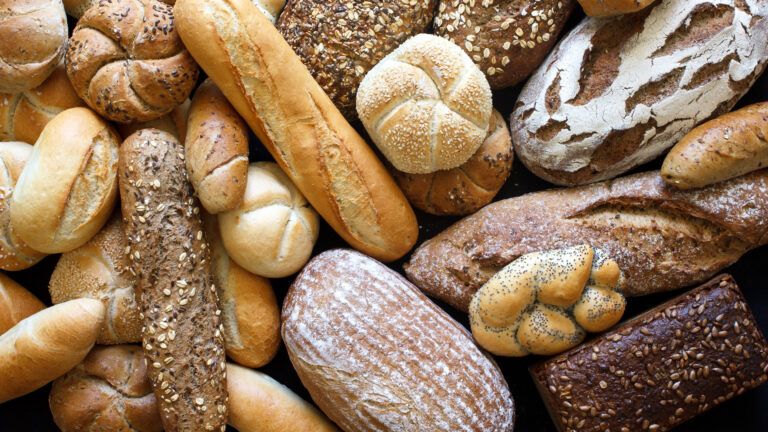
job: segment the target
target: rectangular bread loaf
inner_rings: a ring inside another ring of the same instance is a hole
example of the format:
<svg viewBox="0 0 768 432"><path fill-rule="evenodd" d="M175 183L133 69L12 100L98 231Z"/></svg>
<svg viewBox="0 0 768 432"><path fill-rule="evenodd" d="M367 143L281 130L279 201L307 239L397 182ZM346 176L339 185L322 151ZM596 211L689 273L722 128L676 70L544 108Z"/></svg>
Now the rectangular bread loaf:
<svg viewBox="0 0 768 432"><path fill-rule="evenodd" d="M521 255L533 252L560 248L586 243L601 249L618 262L626 278L622 286L624 293L633 296L681 288L702 282L732 263L749 250L768 242L768 171L763 170L735 179L694 191L679 191L665 185L658 172L649 172L578 188L543 191L496 202L455 224L417 249L405 267L408 278L430 295L441 299L460 309L466 310L472 295L498 270Z"/></svg>
<svg viewBox="0 0 768 432"><path fill-rule="evenodd" d="M666 431L768 380L768 345L745 302L737 285L729 275L721 275L702 286L653 309L590 342L530 368L531 374L559 431L564 432L630 431L645 430L659 432Z"/></svg>

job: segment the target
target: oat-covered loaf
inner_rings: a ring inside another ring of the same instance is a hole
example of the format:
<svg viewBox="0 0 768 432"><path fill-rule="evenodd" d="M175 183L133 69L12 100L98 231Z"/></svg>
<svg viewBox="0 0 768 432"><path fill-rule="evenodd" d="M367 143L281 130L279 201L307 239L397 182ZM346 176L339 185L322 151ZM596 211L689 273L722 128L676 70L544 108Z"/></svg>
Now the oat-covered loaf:
<svg viewBox="0 0 768 432"><path fill-rule="evenodd" d="M486 78L460 48L448 40L430 34L420 34L408 40L379 62L365 77L359 87L356 106L360 119L374 142L396 169L412 174L424 174L457 167L467 161L481 145L487 134L492 111L491 91Z"/></svg>
<svg viewBox="0 0 768 432"><path fill-rule="evenodd" d="M567 185L583 184L611 178L652 159L673 145L698 124L730 110L747 91L763 70L768 59L768 3L757 0L663 0L637 13L609 19L587 18L563 40L529 81L521 93L511 117L512 138L519 158L535 174L553 183Z"/></svg>
<svg viewBox="0 0 768 432"><path fill-rule="evenodd" d="M384 57L410 37L428 30L433 18L437 0L419 0L413 1L391 0L361 1L339 0L289 0L277 23L277 28L300 57L315 79L346 118L351 120L356 118L355 101L358 87L366 73Z"/></svg>
<svg viewBox="0 0 768 432"><path fill-rule="evenodd" d="M500 89L514 85L525 79L539 66L556 42L574 7L576 0L441 0L434 24L435 33L455 43L465 51L485 74L492 89Z"/></svg>
<svg viewBox="0 0 768 432"><path fill-rule="evenodd" d="M283 309L283 337L290 359L302 382L320 408L346 432L398 432L423 431L512 432L514 420L514 404L505 380L494 361L478 349L465 329L396 272L367 256L348 250L332 250L316 256L297 277L288 292Z"/></svg>
<svg viewBox="0 0 768 432"><path fill-rule="evenodd" d="M473 297L469 307L470 319L473 336L483 348L497 355L520 357L530 354L551 355L564 351L577 345L583 341L587 331L592 332L604 331L620 320L626 305L623 295L617 291L622 282L621 272L617 263L603 252L588 245L581 245L572 247L528 254L517 259L490 278Z"/></svg>
<svg viewBox="0 0 768 432"><path fill-rule="evenodd" d="M110 120L123 123L152 120L169 112L176 106L184 102L192 91L198 76L198 67L182 43L175 27L172 7L157 0L101 0L97 5L88 9L80 19L72 34L66 56L67 73L78 95L100 114Z"/></svg>
<svg viewBox="0 0 768 432"><path fill-rule="evenodd" d="M679 191L665 184L658 172L649 172L578 188L543 191L497 202L487 206L422 244L404 266L408 278L430 295L441 299L465 311L473 293L501 268L524 254L587 243L603 251L618 263L627 281L622 288L625 295L634 296L686 287L704 280L736 261L746 252L768 242L768 170L762 170L739 178L694 191Z"/></svg>

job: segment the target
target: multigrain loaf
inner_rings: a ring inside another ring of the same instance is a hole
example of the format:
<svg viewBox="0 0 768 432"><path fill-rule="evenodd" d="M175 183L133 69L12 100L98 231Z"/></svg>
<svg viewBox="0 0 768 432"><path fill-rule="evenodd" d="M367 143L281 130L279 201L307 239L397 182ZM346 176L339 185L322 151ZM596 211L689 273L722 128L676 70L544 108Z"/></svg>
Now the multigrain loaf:
<svg viewBox="0 0 768 432"><path fill-rule="evenodd" d="M746 252L768 242L768 170L763 170L739 178L694 191L679 191L666 185L658 172L648 172L584 187L537 192L497 202L462 220L423 244L404 266L409 279L430 295L441 299L465 311L473 293L504 265L527 253L587 243L602 250L618 263L625 276L625 282L621 288L625 295L634 296L686 287L704 280L736 261Z"/></svg>
<svg viewBox="0 0 768 432"><path fill-rule="evenodd" d="M186 45L196 60L217 85L313 207L346 242L367 254L382 260L391 261L401 257L411 249L417 239L418 229L416 218L406 199L373 151L344 118L280 34L249 0L179 0L174 8L178 29Z"/></svg>
<svg viewBox="0 0 768 432"><path fill-rule="evenodd" d="M633 13L651 5L655 0L578 0L587 15L591 16L602 17L612 16Z"/></svg>
<svg viewBox="0 0 768 432"><path fill-rule="evenodd" d="M30 292L10 278L4 274L0 273L0 336L22 320L45 308L45 305Z"/></svg>
<svg viewBox="0 0 768 432"><path fill-rule="evenodd" d="M224 430L227 416L226 371L223 330L210 265L210 254L199 212L199 208L186 174L183 145L169 133L153 129L143 129L128 137L120 148L119 177L122 213L126 225L127 251L142 294L140 299L143 321L143 346L150 369L150 379L159 404L165 431L210 430Z"/></svg>
<svg viewBox="0 0 768 432"><path fill-rule="evenodd" d="M492 111L492 95L487 80L462 50L451 42L433 35L420 34L409 39L382 60L367 73L360 84L356 101L357 112L370 137L388 160L398 170L415 174L427 174L439 170L452 169L466 162L478 149L487 135Z"/></svg>
<svg viewBox="0 0 768 432"><path fill-rule="evenodd" d="M426 32L431 25L437 0L403 1L399 0L356 1L342 0L289 0L277 23L277 28L303 61L315 79L346 118L352 120L356 118L355 101L358 87L365 74L385 56L394 50L409 37Z"/></svg>
<svg viewBox="0 0 768 432"><path fill-rule="evenodd" d="M283 308L283 337L290 359L302 382L320 408L345 431L507 431L513 431L514 415L513 401L501 372L493 361L476 347L467 331L396 272L362 254L347 250L331 250L315 257L290 286Z"/></svg>
<svg viewBox="0 0 768 432"><path fill-rule="evenodd" d="M492 89L500 89L517 84L529 76L541 63L554 45L576 4L574 0L441 0L434 24L435 33L457 44L468 54L486 76Z"/></svg>
<svg viewBox="0 0 768 432"><path fill-rule="evenodd" d="M66 56L67 73L77 93L92 108L107 119L122 123L140 122L155 119L169 112L188 97L197 81L198 67L182 43L175 26L172 7L157 0L112 0L101 1L86 11L73 31Z"/></svg>
<svg viewBox="0 0 768 432"><path fill-rule="evenodd" d="M562 41L522 90L511 117L512 137L518 157L535 174L553 183L567 185L583 184L611 178L654 158L674 144L698 124L729 111L746 92L763 70L768 59L768 3L757 0L663 0L637 13L609 19L587 18Z"/></svg>

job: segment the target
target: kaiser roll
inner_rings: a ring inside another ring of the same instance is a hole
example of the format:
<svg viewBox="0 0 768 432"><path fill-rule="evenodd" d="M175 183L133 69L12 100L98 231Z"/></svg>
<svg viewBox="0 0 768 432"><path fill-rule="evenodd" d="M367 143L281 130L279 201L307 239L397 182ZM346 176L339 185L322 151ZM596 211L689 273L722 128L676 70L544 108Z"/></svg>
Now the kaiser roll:
<svg viewBox="0 0 768 432"><path fill-rule="evenodd" d="M486 136L492 111L491 91L487 80L468 55L448 40L428 34L420 34L410 39L376 65L364 78L358 90L357 101L357 112L368 133L387 159L400 171L417 174L424 174L457 167L467 161L479 148Z"/></svg>
<svg viewBox="0 0 768 432"><path fill-rule="evenodd" d="M84 14L86 10L93 6L98 4L101 0L63 0L65 10L67 14L75 18L80 18ZM165 3L171 5L175 4L175 0L159 0Z"/></svg>

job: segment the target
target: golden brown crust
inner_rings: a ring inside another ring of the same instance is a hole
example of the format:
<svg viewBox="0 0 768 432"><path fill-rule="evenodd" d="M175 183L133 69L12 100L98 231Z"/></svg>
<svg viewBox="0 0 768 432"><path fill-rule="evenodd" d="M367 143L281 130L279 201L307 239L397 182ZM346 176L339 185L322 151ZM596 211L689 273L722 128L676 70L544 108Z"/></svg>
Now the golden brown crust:
<svg viewBox="0 0 768 432"><path fill-rule="evenodd" d="M418 228L415 217L407 201L383 165L359 135L346 121L277 31L249 0L179 0L174 8L179 31L190 51L312 205L341 236L354 247L380 259L390 261L406 254L416 241Z"/></svg>
<svg viewBox="0 0 768 432"><path fill-rule="evenodd" d="M226 373L223 328L210 266L210 255L197 205L185 171L183 147L173 135L154 129L145 129L132 134L121 146L119 171L122 212L129 246L128 253L142 293L140 300L144 322L143 343L150 371L149 375L160 406L164 426L167 431L206 430L224 430L227 416Z"/></svg>
<svg viewBox="0 0 768 432"><path fill-rule="evenodd" d="M162 117L144 122L125 124L116 123L115 125L123 140L140 129L147 129L151 128L165 131L178 138L180 142L184 142L186 137L187 125L187 118L191 103L192 102L188 99L181 104L173 108L170 113L163 115Z"/></svg>
<svg viewBox="0 0 768 432"><path fill-rule="evenodd" d="M45 305L30 292L10 278L0 272L0 335L4 333L22 320L45 308Z"/></svg>
<svg viewBox="0 0 768 432"><path fill-rule="evenodd" d="M587 15L595 17L606 17L631 13L636 12L652 4L655 0L578 0Z"/></svg>

